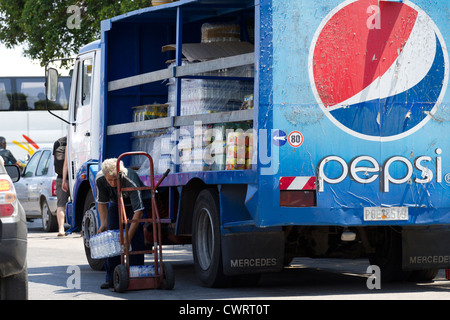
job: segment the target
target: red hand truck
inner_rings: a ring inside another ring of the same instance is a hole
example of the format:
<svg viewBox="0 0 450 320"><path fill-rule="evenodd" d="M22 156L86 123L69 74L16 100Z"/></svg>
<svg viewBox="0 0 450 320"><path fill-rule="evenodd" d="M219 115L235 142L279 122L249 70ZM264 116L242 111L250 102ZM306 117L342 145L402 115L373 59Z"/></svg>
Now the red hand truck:
<svg viewBox="0 0 450 320"><path fill-rule="evenodd" d="M155 183L154 178L154 170L152 157L148 153L139 151L124 153L117 158L117 172L118 176L117 185L117 189L119 213L119 224L121 252L121 264L117 265L114 270L113 281L115 292L124 292L128 290L155 289L164 289L171 290L174 286L175 281L172 266L168 263L163 263L162 258L162 246L161 223L171 223L171 219L160 219L155 195L157 189L168 174L170 170L167 170L162 176L159 181ZM151 186L145 187L122 188L122 175L120 171L120 162L123 157L128 156L140 156L147 156L150 164L150 176ZM150 190L152 207L151 214L151 218L135 219L128 219L126 213L122 192L127 191L133 191L136 190ZM128 241L129 223L135 223L148 222L152 223L153 231L153 250L135 251L129 251L130 245ZM129 256L133 254L153 254L154 258L154 275L141 277L130 277L130 267Z"/></svg>

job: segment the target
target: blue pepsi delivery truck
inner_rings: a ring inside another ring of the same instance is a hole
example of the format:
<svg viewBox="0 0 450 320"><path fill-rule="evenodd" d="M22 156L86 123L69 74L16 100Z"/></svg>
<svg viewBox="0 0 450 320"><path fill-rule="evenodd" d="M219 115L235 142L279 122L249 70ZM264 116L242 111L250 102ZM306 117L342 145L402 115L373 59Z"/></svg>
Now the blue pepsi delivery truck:
<svg viewBox="0 0 450 320"><path fill-rule="evenodd" d="M87 257L92 268L101 268L103 262L90 258L89 237L97 232L99 221L95 205L95 177L104 159L118 156L125 152L144 150L152 155L157 176L170 168L170 173L158 190L158 201L163 218L170 220L163 228L166 243L192 243L196 274L203 285L212 287L225 285L238 277L255 282L261 273L279 271L296 257L368 258L370 264L380 266L382 280L431 280L441 268L450 268L450 94L448 90L449 62L447 45L450 41L450 3L423 0L405 1L351 0L304 1L276 0L182 0L132 12L101 22L101 39L82 48L76 59L71 92L68 143L69 169L72 199L67 208L67 217L73 228L82 230ZM135 168L145 183L150 182L149 163L127 156L126 166Z"/></svg>

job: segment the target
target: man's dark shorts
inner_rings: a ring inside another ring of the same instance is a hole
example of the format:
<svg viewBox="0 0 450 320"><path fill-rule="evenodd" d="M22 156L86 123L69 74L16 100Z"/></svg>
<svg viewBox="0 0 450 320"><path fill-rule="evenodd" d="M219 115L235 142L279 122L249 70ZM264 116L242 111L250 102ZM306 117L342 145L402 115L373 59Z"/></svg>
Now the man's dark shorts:
<svg viewBox="0 0 450 320"><path fill-rule="evenodd" d="M62 179L58 178L56 180L56 184L57 202L57 207L64 207L65 209L66 204L68 201L69 197L69 193L62 190Z"/></svg>

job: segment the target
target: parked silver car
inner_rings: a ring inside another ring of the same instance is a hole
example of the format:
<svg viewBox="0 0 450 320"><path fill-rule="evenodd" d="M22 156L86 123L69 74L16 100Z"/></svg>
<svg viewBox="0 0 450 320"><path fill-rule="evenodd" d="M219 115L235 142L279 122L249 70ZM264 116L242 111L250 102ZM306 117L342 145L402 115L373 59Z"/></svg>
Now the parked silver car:
<svg viewBox="0 0 450 320"><path fill-rule="evenodd" d="M4 165L0 156L0 300L24 300L28 299L28 272L26 260L27 254L27 227L25 219L25 213L20 203L17 199L15 189L13 183L18 181L20 177L19 167L12 165Z"/></svg>
<svg viewBox="0 0 450 320"><path fill-rule="evenodd" d="M39 148L30 159L27 165L23 171L21 179L15 185L16 191L19 199L26 213L27 219L38 218L42 218L42 224L45 231L50 232L57 231L57 224L56 211L57 207L56 186L56 175L54 168L53 148Z"/></svg>

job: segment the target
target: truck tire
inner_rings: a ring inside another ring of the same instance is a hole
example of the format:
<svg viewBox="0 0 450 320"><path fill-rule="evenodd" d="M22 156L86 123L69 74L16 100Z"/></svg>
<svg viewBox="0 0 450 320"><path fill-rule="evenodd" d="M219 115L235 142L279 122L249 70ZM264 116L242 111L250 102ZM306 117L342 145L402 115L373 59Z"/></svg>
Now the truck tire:
<svg viewBox="0 0 450 320"><path fill-rule="evenodd" d="M91 189L86 196L85 200L84 207L82 223L82 230L83 240L86 257L90 266L93 270L98 271L102 270L104 266L104 259L95 259L91 258L90 244L89 243L90 237L98 233L98 225L96 215L95 202Z"/></svg>
<svg viewBox="0 0 450 320"><path fill-rule="evenodd" d="M412 271L410 280L414 282L429 282L433 280L437 275L439 271L439 269L426 269L422 270L416 270Z"/></svg>
<svg viewBox="0 0 450 320"><path fill-rule="evenodd" d="M198 196L194 208L192 230L192 246L195 272L203 287L222 287L228 285L230 279L223 274L223 267L221 245L220 218L220 209L218 195L217 191L213 189L203 189Z"/></svg>
<svg viewBox="0 0 450 320"><path fill-rule="evenodd" d="M401 231L393 228L388 227L379 230L382 234L382 240L377 245L375 254L369 257L370 264L379 266L381 271L381 281L386 283L409 280L410 272L402 270L402 242Z"/></svg>

